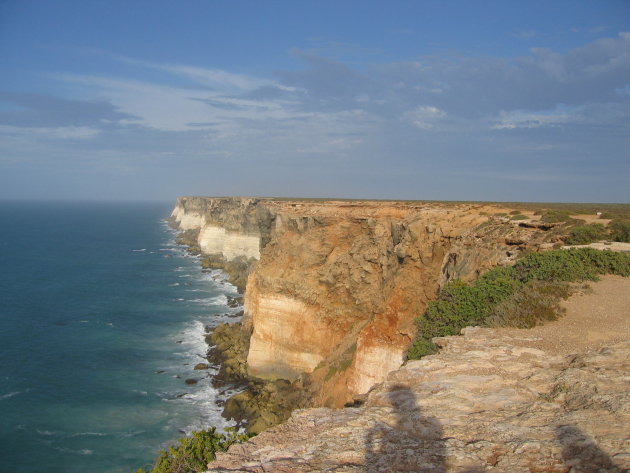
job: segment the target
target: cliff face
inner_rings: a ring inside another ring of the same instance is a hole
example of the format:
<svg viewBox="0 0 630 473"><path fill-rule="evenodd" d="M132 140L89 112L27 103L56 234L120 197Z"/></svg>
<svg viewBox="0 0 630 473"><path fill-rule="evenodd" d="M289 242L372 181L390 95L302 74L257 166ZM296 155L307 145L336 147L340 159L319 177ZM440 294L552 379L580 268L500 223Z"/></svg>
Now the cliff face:
<svg viewBox="0 0 630 473"><path fill-rule="evenodd" d="M523 227L502 217L487 217L501 209L479 204L433 204L394 202L293 201L267 199L179 197L171 218L184 230L199 230L198 243L202 253L222 256L226 260L244 258L255 261L246 285L244 327L252 332L247 362L249 373L257 377L294 379L306 375L313 390L313 402L318 405L341 406L385 379L388 373L402 364L404 352L414 335L413 318L423 313L427 300L434 298L440 285L453 278L472 279L482 270L513 259L524 248L536 250L545 237L540 229Z"/></svg>
<svg viewBox="0 0 630 473"><path fill-rule="evenodd" d="M195 197L185 197L178 199L171 216L181 230L199 230L198 239L198 244L202 252L206 254L220 254L228 261L240 257L259 259L260 255L261 240L267 242L269 238L271 217L265 207L256 205L258 201L254 199L233 199L229 198L219 199L215 198L211 199Z"/></svg>

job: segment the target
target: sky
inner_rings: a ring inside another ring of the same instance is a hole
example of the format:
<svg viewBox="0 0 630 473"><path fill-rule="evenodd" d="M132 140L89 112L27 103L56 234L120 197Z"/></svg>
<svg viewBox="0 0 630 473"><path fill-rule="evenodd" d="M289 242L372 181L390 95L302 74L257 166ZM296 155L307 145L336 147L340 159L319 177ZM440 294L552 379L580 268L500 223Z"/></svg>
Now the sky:
<svg viewBox="0 0 630 473"><path fill-rule="evenodd" d="M574 202L630 202L630 0L345 1L141 0L128 1L0 0L0 199L59 200L173 200L180 195L370 198L382 199Z"/></svg>

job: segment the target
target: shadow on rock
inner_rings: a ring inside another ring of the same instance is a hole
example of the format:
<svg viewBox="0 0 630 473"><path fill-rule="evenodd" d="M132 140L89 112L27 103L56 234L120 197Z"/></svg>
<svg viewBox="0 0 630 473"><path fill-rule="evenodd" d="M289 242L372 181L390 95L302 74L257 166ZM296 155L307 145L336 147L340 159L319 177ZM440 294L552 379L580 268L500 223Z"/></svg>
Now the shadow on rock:
<svg viewBox="0 0 630 473"><path fill-rule="evenodd" d="M590 473L594 472L603 473L620 473L628 471L615 465L610 457L598 447L594 440L575 426L571 425L561 425L556 428L556 437L562 447L562 455L566 466L571 468L571 473Z"/></svg>
<svg viewBox="0 0 630 473"><path fill-rule="evenodd" d="M383 419L370 430L366 438L366 455L365 459L366 471L370 473L391 472L413 472L424 471L434 473L446 473L444 443L441 424L435 418L423 416L417 402L415 395L406 385L394 385L387 394L393 410L393 416Z"/></svg>

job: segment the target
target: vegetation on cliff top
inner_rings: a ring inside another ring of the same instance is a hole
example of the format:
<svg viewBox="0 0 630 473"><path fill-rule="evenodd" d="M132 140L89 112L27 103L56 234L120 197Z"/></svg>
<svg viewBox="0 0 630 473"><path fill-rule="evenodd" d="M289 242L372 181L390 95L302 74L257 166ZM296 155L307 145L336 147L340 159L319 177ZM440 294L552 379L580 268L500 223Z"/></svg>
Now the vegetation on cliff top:
<svg viewBox="0 0 630 473"><path fill-rule="evenodd" d="M542 322L556 319L561 313L560 300L569 296L572 290L569 283L597 279L600 274L613 274L630 277L630 254L595 250L590 248L568 249L529 254L510 267L498 267L489 271L470 284L456 280L449 283L441 290L437 300L429 302L425 315L416 319L419 335L408 350L407 359L418 359L438 350L431 338L459 334L462 328L472 325L508 326L527 328Z"/></svg>
<svg viewBox="0 0 630 473"><path fill-rule="evenodd" d="M581 225L577 225L571 228L565 242L570 245L581 245L590 243L601 240L608 240L620 242L630 242L630 220L612 220L607 227L599 223L594 223Z"/></svg>

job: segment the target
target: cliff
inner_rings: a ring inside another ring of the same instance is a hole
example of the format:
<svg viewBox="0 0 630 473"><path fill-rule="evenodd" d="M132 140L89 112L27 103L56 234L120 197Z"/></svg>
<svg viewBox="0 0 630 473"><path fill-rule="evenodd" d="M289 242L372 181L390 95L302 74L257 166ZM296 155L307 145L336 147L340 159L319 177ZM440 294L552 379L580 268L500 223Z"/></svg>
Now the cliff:
<svg viewBox="0 0 630 473"><path fill-rule="evenodd" d="M413 318L423 313L427 301L433 299L441 285L453 278L472 279L480 272L498 264L509 264L522 251L537 251L540 247L551 246L549 227L512 220L503 216L510 210L488 205L399 202L279 200L269 199L180 197L172 214L173 224L193 235L200 252L224 263L240 261L248 274L244 302L243 330L251 334L246 368L251 376L271 380L281 378L300 384L308 394L308 405L340 407L367 392L402 364L405 350L414 336Z"/></svg>
<svg viewBox="0 0 630 473"><path fill-rule="evenodd" d="M483 472L538 473L619 473L629 471L630 465L630 318L630 278L606 276L586 293L573 296L564 304L568 312L562 319L534 329L505 329L465 328L462 336L435 339L442 348L439 353L408 363L389 374L384 382L373 389L362 407L339 409L320 408L295 411L289 421L266 431L246 443L233 446L209 465L209 472L259 473L271 471L276 473L355 472L400 472L479 473Z"/></svg>

